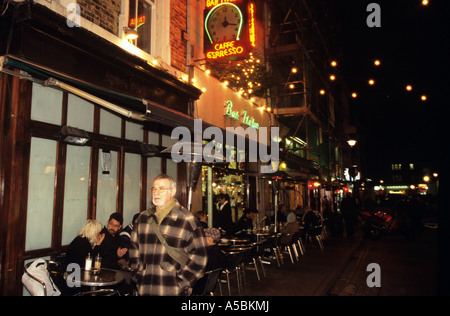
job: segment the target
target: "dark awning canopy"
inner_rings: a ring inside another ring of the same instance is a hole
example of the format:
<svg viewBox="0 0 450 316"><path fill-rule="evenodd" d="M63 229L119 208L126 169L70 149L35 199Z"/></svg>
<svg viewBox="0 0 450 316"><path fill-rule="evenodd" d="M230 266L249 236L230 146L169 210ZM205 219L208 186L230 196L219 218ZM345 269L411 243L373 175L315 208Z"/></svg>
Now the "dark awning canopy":
<svg viewBox="0 0 450 316"><path fill-rule="evenodd" d="M144 121L155 121L170 126L185 126L190 129L193 129L194 123L194 118L145 99L132 96L105 89L62 74L51 69L24 60L14 56L3 56L1 68L2 72L6 72L32 80L37 81L42 84L62 89L99 104L130 118L137 119Z"/></svg>

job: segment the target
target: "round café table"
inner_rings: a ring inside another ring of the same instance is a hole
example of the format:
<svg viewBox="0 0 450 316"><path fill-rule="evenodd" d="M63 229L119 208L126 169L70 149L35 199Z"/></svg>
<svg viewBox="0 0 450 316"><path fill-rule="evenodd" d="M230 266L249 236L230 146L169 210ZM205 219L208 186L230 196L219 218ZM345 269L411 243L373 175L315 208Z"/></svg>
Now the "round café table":
<svg viewBox="0 0 450 316"><path fill-rule="evenodd" d="M64 276L69 286L71 285L77 287L85 286L90 287L91 291L95 291L100 287L106 287L113 286L119 284L124 281L125 276L121 271L105 268L101 268L99 272L97 272L93 269L91 270L80 269L80 280L72 274L77 272L65 272ZM69 275L72 277L68 280Z"/></svg>

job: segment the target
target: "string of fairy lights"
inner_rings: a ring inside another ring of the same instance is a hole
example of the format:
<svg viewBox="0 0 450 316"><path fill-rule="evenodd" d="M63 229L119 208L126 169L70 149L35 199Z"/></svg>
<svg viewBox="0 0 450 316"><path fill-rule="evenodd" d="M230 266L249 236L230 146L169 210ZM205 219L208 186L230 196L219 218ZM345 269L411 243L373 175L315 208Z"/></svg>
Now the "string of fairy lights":
<svg viewBox="0 0 450 316"><path fill-rule="evenodd" d="M225 64L208 64L205 72L219 79L223 84L242 96L253 102L258 98L268 97L267 93L271 86L270 75L262 58L258 57L258 52L250 53L248 58L229 62ZM299 83L291 81L291 77L299 72L298 67L293 67L286 82L284 83L283 90L287 89L292 91L296 89ZM411 94L415 89L411 83L405 83L405 90ZM368 78L366 83L370 86L377 86L377 81L373 78ZM336 73L331 73L328 78L332 83L339 79ZM337 69L339 65L337 59L330 61L331 69ZM383 66L381 59L375 59L372 64L377 68ZM360 92L356 91L352 91L349 96L355 100L360 96ZM427 94L422 93L418 96L423 103L429 100ZM270 106L263 106L261 109L271 114L273 108ZM319 91L319 95L325 95L329 92L322 87ZM422 0L422 6L428 6L430 1L426 0ZM196 79L192 78L192 84L196 85ZM207 88L198 87L205 93ZM273 106L278 106L278 102Z"/></svg>

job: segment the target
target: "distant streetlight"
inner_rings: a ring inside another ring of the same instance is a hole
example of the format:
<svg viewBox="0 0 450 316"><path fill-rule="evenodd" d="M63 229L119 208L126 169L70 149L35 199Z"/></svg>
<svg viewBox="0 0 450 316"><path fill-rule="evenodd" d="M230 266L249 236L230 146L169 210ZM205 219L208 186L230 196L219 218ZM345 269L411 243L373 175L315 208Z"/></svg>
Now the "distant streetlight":
<svg viewBox="0 0 450 316"><path fill-rule="evenodd" d="M427 0L423 0L422 3L425 7L426 6L429 4L429 1Z"/></svg>
<svg viewBox="0 0 450 316"><path fill-rule="evenodd" d="M412 89L413 89L411 85L407 85L406 88L407 91L412 91Z"/></svg>
<svg viewBox="0 0 450 316"><path fill-rule="evenodd" d="M323 95L325 95L326 91L325 93L325 90L321 89L323 90L320 90L320 94Z"/></svg>
<svg viewBox="0 0 450 316"><path fill-rule="evenodd" d="M381 65L381 61L379 60L375 60L374 63L375 66L380 66Z"/></svg>
<svg viewBox="0 0 450 316"><path fill-rule="evenodd" d="M372 86L375 84L375 80L371 79L369 81L369 85L373 85Z"/></svg>
<svg viewBox="0 0 450 316"><path fill-rule="evenodd" d="M355 92L353 93L352 94L352 98L357 98L357 96L358 96L356 92Z"/></svg>
<svg viewBox="0 0 450 316"><path fill-rule="evenodd" d="M332 61L331 64L332 67L337 67L337 62L336 61Z"/></svg>
<svg viewBox="0 0 450 316"><path fill-rule="evenodd" d="M430 177L428 176L424 176L423 179L425 182L429 182L430 181Z"/></svg>
<svg viewBox="0 0 450 316"><path fill-rule="evenodd" d="M348 143L351 148L352 146L352 148L356 145L357 141L353 139L351 139L346 142Z"/></svg>

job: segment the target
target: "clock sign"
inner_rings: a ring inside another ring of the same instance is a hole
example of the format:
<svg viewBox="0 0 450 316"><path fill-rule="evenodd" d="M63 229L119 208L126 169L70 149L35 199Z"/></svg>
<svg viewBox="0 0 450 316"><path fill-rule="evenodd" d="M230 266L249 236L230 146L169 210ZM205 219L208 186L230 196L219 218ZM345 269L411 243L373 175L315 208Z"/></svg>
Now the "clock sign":
<svg viewBox="0 0 450 316"><path fill-rule="evenodd" d="M255 45L255 7L254 3L247 0L211 0L206 3L204 27L205 27L205 53L208 60L224 61L242 59Z"/></svg>

